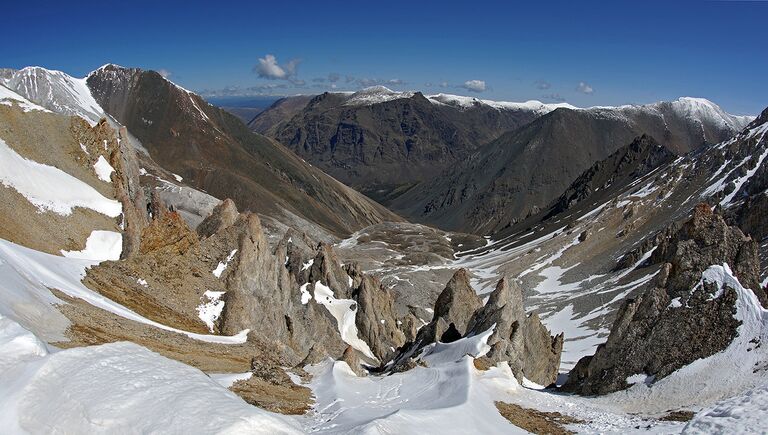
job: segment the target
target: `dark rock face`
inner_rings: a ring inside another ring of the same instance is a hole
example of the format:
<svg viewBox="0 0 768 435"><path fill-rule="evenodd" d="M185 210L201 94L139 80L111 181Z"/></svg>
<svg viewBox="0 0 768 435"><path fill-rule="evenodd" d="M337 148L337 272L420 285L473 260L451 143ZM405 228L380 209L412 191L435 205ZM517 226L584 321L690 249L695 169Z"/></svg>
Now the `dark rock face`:
<svg viewBox="0 0 768 435"><path fill-rule="evenodd" d="M566 192L573 182L596 162L606 159L619 149L643 134L657 138L671 153L682 154L708 143L716 143L729 138L735 131L729 128L721 129L704 121L706 128L702 130L698 122L670 111L633 110L622 112L617 109L572 110L562 108L544 115L524 126L503 135L478 149L435 181L429 180L408 190L389 204L392 210L412 220L428 223L446 229L486 234L501 231L545 209L566 191L565 205L586 194L589 186L582 187L583 191ZM610 164L592 174L595 183L610 178L610 165L623 165L640 170L666 157L661 152L628 151L614 156ZM636 148L652 150L652 146L636 144Z"/></svg>
<svg viewBox="0 0 768 435"><path fill-rule="evenodd" d="M258 116L249 124L254 130L269 135L337 179L385 204L415 183L427 181L454 166L482 144L494 139L504 132L524 125L539 116L533 110L501 110L481 104L463 108L432 102L419 92L410 97L370 104L347 104L349 95L326 93L317 96L308 102L292 99L279 102Z"/></svg>
<svg viewBox="0 0 768 435"><path fill-rule="evenodd" d="M587 198L600 189L604 189L615 183L621 185L631 180L637 179L657 168L674 160L675 156L671 151L661 145L653 138L644 134L634 140L628 145L622 147L603 160L597 162L579 176L555 202L548 215L553 215L564 212L575 204Z"/></svg>
<svg viewBox="0 0 768 435"><path fill-rule="evenodd" d="M746 287L757 280L757 246L751 238L744 236L738 228L728 226L720 215L714 214L708 206L702 204L696 207L690 220L683 224L671 238L662 240L650 261L663 263L661 270L647 290L636 299L626 301L620 310L606 343L600 346L594 356L585 358L572 370L565 388L586 395L603 394L627 388L627 377L642 373L657 380L698 359L709 356L726 348L736 335L739 322L734 319L736 292L726 288L720 297L714 297L715 285L701 281L702 272L712 265L729 264L740 282Z"/></svg>
<svg viewBox="0 0 768 435"><path fill-rule="evenodd" d="M282 98L276 101L269 107L248 121L248 127L255 132L272 137L284 124L288 122L308 104L314 97L312 96L299 95Z"/></svg>
<svg viewBox="0 0 768 435"><path fill-rule="evenodd" d="M303 161L284 147L261 135L252 132L234 116L207 103L201 98L174 85L155 72L108 65L88 75L87 84L97 102L139 139L155 161L164 168L182 176L187 183L216 197L232 199L241 211L254 211L282 219L286 210L339 235L343 235L373 223L402 220L366 197L350 189Z"/></svg>
<svg viewBox="0 0 768 435"><path fill-rule="evenodd" d="M404 347L394 364L393 371L402 370L414 364L413 357L419 350L432 343L454 341L461 338L481 334L495 328L487 342L491 349L482 359L487 363L508 362L515 376L522 381L523 377L543 385L551 385L557 378L563 342L563 334L552 338L535 313L526 317L522 300L522 290L517 282L508 283L506 279L501 279L484 306L470 285L467 270L459 269L448 283L436 302L434 316L431 322L420 329L414 340Z"/></svg>

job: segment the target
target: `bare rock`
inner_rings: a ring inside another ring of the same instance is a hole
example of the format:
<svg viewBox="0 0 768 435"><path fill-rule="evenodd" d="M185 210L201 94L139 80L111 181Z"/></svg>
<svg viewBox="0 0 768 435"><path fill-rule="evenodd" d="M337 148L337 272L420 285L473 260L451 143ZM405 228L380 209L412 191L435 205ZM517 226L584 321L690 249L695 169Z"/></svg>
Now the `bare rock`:
<svg viewBox="0 0 768 435"><path fill-rule="evenodd" d="M353 296L358 305L356 324L358 332L362 339L368 343L374 355L381 361L387 361L394 354L396 349L405 344L405 336L398 327L393 308L394 298L390 291L382 287L380 281L376 278L362 275L360 283Z"/></svg>
<svg viewBox="0 0 768 435"><path fill-rule="evenodd" d="M478 310L470 323L470 335L476 335L486 331L495 325L495 330L488 340L491 349L485 356L492 362L509 361L510 366L517 377L521 378L524 372L522 357L524 351L523 330L525 319L525 315L521 288L515 280L510 285L505 278L501 278L485 306Z"/></svg>
<svg viewBox="0 0 768 435"><path fill-rule="evenodd" d="M655 381L698 359L707 357L726 348L736 335L739 323L733 316L737 294L733 289L725 288L720 296L714 297L715 285L701 282L702 272L712 265L729 264L745 288L758 282L758 261L755 242L741 232L738 228L729 226L706 205L698 205L690 218L678 231L661 240L651 259L662 262L659 274L638 298L625 301L618 313L607 342L599 347L594 356L582 359L572 371L565 389L587 395L605 394L629 387L626 380L631 375L644 374Z"/></svg>
<svg viewBox="0 0 768 435"><path fill-rule="evenodd" d="M188 226L178 213L174 212L169 212L158 196L154 195L151 205L153 220L142 232L139 254L156 253L163 253L170 256L179 255L184 255L189 249L199 249L199 241L196 234Z"/></svg>
<svg viewBox="0 0 768 435"><path fill-rule="evenodd" d="M341 360L347 363L350 368L357 376L362 377L367 376L367 373L361 364L360 359L358 355L356 350L349 345L344 352L342 356Z"/></svg>
<svg viewBox="0 0 768 435"><path fill-rule="evenodd" d="M564 338L562 333L553 337L541 322L539 317L535 312L526 318L523 327L523 333L524 349L522 361L523 371L525 377L541 385L547 386L553 384L557 378Z"/></svg>
<svg viewBox="0 0 768 435"><path fill-rule="evenodd" d="M199 224L196 230L200 238L206 238L234 224L239 214L235 204L231 199L227 198L214 208L211 214Z"/></svg>
<svg viewBox="0 0 768 435"><path fill-rule="evenodd" d="M431 342L441 341L450 342L462 337L468 332L469 323L475 312L482 307L482 301L470 285L468 271L462 268L456 271L439 296L435 304L433 319L423 330Z"/></svg>

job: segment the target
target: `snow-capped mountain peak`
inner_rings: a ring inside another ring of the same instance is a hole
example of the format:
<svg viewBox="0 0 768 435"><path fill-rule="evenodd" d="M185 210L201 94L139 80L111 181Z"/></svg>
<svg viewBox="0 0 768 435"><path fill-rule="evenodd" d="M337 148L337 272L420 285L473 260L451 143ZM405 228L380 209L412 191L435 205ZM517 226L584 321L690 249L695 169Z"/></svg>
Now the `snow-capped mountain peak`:
<svg viewBox="0 0 768 435"><path fill-rule="evenodd" d="M524 102L514 102L487 100L480 99L472 97L440 93L427 96L430 101L436 104L442 104L464 109L483 106L488 106L500 110L520 110L533 111L542 114L550 112L558 108L562 108L577 109L577 107L567 103L543 103L537 100L531 100Z"/></svg>
<svg viewBox="0 0 768 435"><path fill-rule="evenodd" d="M377 86L368 87L356 92L349 94L348 98L344 104L353 106L364 105L371 105L399 99L411 98L416 93L412 91L394 91L384 86L379 85Z"/></svg>
<svg viewBox="0 0 768 435"><path fill-rule="evenodd" d="M86 78L75 78L63 72L35 66L36 67L27 67L9 74L4 80L4 85L29 100L54 112L69 115L80 116L94 126L101 119L105 117L105 113L93 97L86 83Z"/></svg>
<svg viewBox="0 0 768 435"><path fill-rule="evenodd" d="M732 115L726 112L719 106L713 102L704 98L688 97L682 97L677 100L669 103L673 110L681 116L692 119L707 120L716 125L725 126L729 127L735 130L739 130L743 128L754 119L754 116L738 116Z"/></svg>

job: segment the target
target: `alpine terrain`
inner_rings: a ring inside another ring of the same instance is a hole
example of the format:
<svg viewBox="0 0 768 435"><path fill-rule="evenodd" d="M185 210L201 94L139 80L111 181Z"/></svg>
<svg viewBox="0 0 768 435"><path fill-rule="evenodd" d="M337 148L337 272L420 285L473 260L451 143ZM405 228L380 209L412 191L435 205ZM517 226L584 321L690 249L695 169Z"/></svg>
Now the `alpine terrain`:
<svg viewBox="0 0 768 435"><path fill-rule="evenodd" d="M350 5L332 13L311 4L278 15L279 5L232 7L223 27L217 11L189 5L174 11L161 4L121 11L118 23L76 5L67 5L95 26L90 31L66 29L55 18L76 24L71 10L17 11L29 32L10 22L15 34L29 35L0 50L8 68L0 68L0 429L3 434L91 433L436 434L736 434L767 433L768 385L768 100L752 74L766 69L752 41L763 4L699 4L683 9L675 2L653 12L600 4L606 19L583 18L578 31L552 11L553 29L533 28L531 6L495 6L458 24L456 4L440 12L412 3L398 20ZM233 60L267 42L296 56L263 54L244 76ZM57 69L26 65L44 54ZM38 19L63 39L43 37ZM137 67L101 62L110 55ZM748 52L750 69L733 67ZM568 17L585 14L561 3ZM700 89L708 98L679 96ZM735 7L744 23L731 25Z"/></svg>

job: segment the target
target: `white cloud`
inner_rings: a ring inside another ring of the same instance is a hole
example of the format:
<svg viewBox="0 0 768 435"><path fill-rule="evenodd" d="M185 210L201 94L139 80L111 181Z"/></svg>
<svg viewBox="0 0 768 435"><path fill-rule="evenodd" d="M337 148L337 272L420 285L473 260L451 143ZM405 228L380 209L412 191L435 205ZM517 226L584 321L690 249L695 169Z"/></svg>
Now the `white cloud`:
<svg viewBox="0 0 768 435"><path fill-rule="evenodd" d="M267 54L264 58L258 58L258 65L254 66L254 70L258 75L260 77L272 80L289 80L296 75L296 69L300 61L299 59L293 59L283 65L279 64L275 56L271 54Z"/></svg>
<svg viewBox="0 0 768 435"><path fill-rule="evenodd" d="M168 79L172 76L172 72L166 69L160 69L156 71L163 77L163 78Z"/></svg>
<svg viewBox="0 0 768 435"><path fill-rule="evenodd" d="M580 82L576 89L579 92L590 95L593 94L594 90L590 85L582 81L583 82Z"/></svg>
<svg viewBox="0 0 768 435"><path fill-rule="evenodd" d="M469 91L476 92L484 92L486 89L486 85L485 81L481 80L468 80L461 86Z"/></svg>

